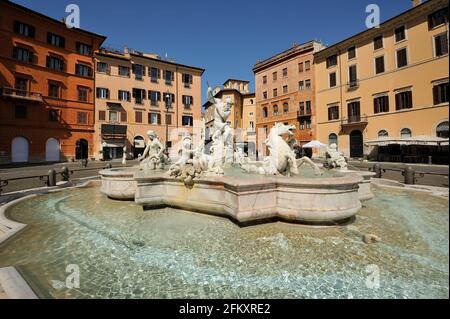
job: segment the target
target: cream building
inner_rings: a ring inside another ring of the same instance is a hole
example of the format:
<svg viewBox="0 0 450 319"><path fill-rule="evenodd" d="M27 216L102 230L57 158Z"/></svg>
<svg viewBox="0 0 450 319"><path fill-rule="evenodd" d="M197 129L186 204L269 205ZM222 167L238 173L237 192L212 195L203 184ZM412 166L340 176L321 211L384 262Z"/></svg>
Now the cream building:
<svg viewBox="0 0 450 319"><path fill-rule="evenodd" d="M325 143L337 143L340 150L347 156L358 158L367 156L371 159L384 161L429 162L431 155L434 163L448 163L448 138L449 94L448 17L448 0L434 0L422 3L413 0L413 8L381 24L379 28L370 29L353 36L314 54L316 89L317 139Z"/></svg>
<svg viewBox="0 0 450 319"><path fill-rule="evenodd" d="M223 89L216 89L212 91L215 98L219 98L224 100L229 98L233 104L232 112L228 120L235 133L235 142L237 146L241 145L250 157L254 157L256 154L256 140L255 127L256 111L255 94L249 92L249 82L244 80L228 79L223 85ZM207 139L213 131L214 123L214 106L211 102L207 101L204 105L205 112L204 115L207 132Z"/></svg>
<svg viewBox="0 0 450 319"><path fill-rule="evenodd" d="M144 151L147 130L152 130L156 132L160 139L164 144L167 135L167 147L171 148L180 141L183 134L193 134L196 128L201 129L201 79L204 69L185 65L162 59L156 55L137 52L130 52L126 48L123 53L103 50L95 54L96 79L95 118L95 135L94 139L95 157L104 160L122 157L124 145L130 157L136 157Z"/></svg>

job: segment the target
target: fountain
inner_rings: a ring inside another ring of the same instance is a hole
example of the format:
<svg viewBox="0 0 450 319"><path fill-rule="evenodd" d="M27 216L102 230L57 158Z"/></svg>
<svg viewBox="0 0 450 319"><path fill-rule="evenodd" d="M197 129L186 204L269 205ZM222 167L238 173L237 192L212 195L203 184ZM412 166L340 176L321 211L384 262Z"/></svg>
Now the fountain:
<svg viewBox="0 0 450 319"><path fill-rule="evenodd" d="M321 176L323 172L313 161L306 157L297 160L293 149L287 142L296 126L277 123L271 129L266 141L270 154L261 161L250 161L241 154L233 151L233 141L232 130L227 120L231 112L233 106L230 100L223 101L210 96L215 108L214 129L210 154L206 154L204 148L204 127L200 145L194 148L191 136L184 136L178 153L180 157L167 168L168 159L163 156L163 147L154 132L148 132L149 140L145 152L139 159L141 163L139 168L123 169L108 169L100 171L102 178L101 191L112 199L133 200L147 210L169 207L190 211L229 217L239 223L256 222L275 219L305 223L333 224L350 219L361 209L361 201L373 198L370 188L370 173L350 171L342 166L329 177ZM310 166L317 178L307 178L299 176L299 168L303 165ZM241 170L241 174L227 174L237 167Z"/></svg>

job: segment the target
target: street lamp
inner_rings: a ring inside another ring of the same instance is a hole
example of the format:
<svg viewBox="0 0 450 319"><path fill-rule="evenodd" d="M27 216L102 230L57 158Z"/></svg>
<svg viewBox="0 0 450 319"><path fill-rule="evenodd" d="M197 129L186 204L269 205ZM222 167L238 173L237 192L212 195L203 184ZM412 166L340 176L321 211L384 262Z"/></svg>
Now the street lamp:
<svg viewBox="0 0 450 319"><path fill-rule="evenodd" d="M167 156L168 156L168 120L169 108L170 108L172 103L171 98L171 94L170 92L166 92L165 95L165 104L166 112L165 116L166 130L165 149L164 151Z"/></svg>

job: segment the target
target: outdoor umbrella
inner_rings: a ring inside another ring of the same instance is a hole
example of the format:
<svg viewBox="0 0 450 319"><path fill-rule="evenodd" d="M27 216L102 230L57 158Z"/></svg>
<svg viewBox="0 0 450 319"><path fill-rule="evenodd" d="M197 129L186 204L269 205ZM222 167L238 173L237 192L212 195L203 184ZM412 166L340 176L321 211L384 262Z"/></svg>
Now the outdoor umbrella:
<svg viewBox="0 0 450 319"><path fill-rule="evenodd" d="M323 148L327 146L327 145L324 144L319 141L315 140L312 140L312 141L302 146L302 148Z"/></svg>

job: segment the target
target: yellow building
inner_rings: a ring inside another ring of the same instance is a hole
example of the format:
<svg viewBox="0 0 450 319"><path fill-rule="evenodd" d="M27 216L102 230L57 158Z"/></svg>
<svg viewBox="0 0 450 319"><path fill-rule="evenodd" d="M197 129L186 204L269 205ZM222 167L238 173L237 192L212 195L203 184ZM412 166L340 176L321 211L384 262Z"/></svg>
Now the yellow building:
<svg viewBox="0 0 450 319"><path fill-rule="evenodd" d="M234 139L237 146L241 145L250 158L256 156L255 111L256 111L255 94L249 92L249 81L229 79L223 84L223 89L217 88L213 90L214 97L224 100L229 98L233 104L232 112L228 120L231 126L234 130ZM213 132L214 122L214 106L211 102L207 101L204 105L205 112L204 115L207 134L207 140Z"/></svg>
<svg viewBox="0 0 450 319"><path fill-rule="evenodd" d="M145 146L146 132L151 129L156 132L160 139L164 144L167 135L167 145L170 149L180 142L182 134L193 134L196 126L200 131L201 119L201 79L204 69L180 64L168 60L164 60L153 54L146 54L125 49L124 52L114 52L110 50L102 50L95 54L96 80L95 117L95 133L94 140L95 158L102 159L122 158L124 145L132 157L136 157L143 152Z"/></svg>
<svg viewBox="0 0 450 319"><path fill-rule="evenodd" d="M413 8L381 24L380 27L367 30L320 51L314 54L316 89L317 139L325 143L337 143L339 149L347 156L358 158L366 156L376 160L414 162L428 162L431 154L435 163L449 163L444 145L448 145L449 88L448 23L448 0L435 0L421 3L413 0Z"/></svg>

